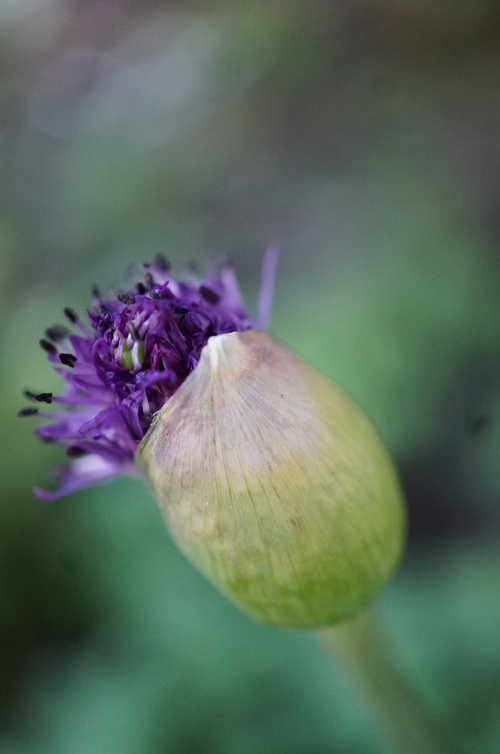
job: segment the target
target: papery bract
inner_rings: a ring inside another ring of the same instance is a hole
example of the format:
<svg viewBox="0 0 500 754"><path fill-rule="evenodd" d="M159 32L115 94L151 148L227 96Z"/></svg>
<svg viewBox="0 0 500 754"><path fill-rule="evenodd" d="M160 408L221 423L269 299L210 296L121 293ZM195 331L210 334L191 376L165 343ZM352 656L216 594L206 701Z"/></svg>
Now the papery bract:
<svg viewBox="0 0 500 754"><path fill-rule="evenodd" d="M335 384L318 373L265 332L256 330L211 337L197 366L157 416L139 448L138 457L151 484L176 542L194 563L240 606L262 621L285 627L318 628L354 615L379 592L395 568L404 542L405 518L400 487L391 459L366 416Z"/></svg>

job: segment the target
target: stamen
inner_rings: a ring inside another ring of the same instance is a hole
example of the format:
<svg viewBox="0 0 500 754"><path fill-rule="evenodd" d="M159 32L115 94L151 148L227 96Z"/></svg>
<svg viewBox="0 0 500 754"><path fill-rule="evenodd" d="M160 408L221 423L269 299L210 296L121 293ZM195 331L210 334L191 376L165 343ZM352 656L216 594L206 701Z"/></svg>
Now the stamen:
<svg viewBox="0 0 500 754"><path fill-rule="evenodd" d="M52 343L45 339L41 339L39 342L43 350L50 354L54 354L57 353L57 349Z"/></svg>
<svg viewBox="0 0 500 754"><path fill-rule="evenodd" d="M215 304L219 302L220 297L215 291L204 285L199 286L199 291L202 297L211 304Z"/></svg>
<svg viewBox="0 0 500 754"><path fill-rule="evenodd" d="M146 287L142 282L138 282L135 287L136 287L137 292L139 295L143 295L147 292L147 288Z"/></svg>
<svg viewBox="0 0 500 754"><path fill-rule="evenodd" d="M69 367L74 368L74 365L77 360L77 357L72 354L65 353L61 353L60 355L59 353L59 359L61 363Z"/></svg>
<svg viewBox="0 0 500 754"><path fill-rule="evenodd" d="M135 303L135 297L132 295L128 293L118 293L117 295L117 299L122 303L126 305L131 305Z"/></svg>
<svg viewBox="0 0 500 754"><path fill-rule="evenodd" d="M78 316L74 310L69 307L65 307L64 310L64 315L75 325L78 321Z"/></svg>
<svg viewBox="0 0 500 754"><path fill-rule="evenodd" d="M91 304L94 309L98 311L102 309L101 295L99 287L95 284L93 284L90 289L91 295Z"/></svg>
<svg viewBox="0 0 500 754"><path fill-rule="evenodd" d="M33 400L40 402L44 402L49 404L52 403L53 394L49 392L45 393L40 393L36 394L30 391L26 390L25 389L24 394L28 399Z"/></svg>
<svg viewBox="0 0 500 754"><path fill-rule="evenodd" d="M146 273L144 277L146 289L150 291L153 289L154 284L154 280L153 275L149 272L147 273Z"/></svg>
<svg viewBox="0 0 500 754"><path fill-rule="evenodd" d="M47 337L51 340L55 342L62 340L68 336L69 332L66 327L60 325L56 325L46 329L45 333Z"/></svg>
<svg viewBox="0 0 500 754"><path fill-rule="evenodd" d="M168 261L164 255L160 253L158 253L155 258L154 265L155 266L159 268L160 270L165 271L165 272L170 270L170 265Z"/></svg>
<svg viewBox="0 0 500 754"><path fill-rule="evenodd" d="M159 300L161 299L161 295L155 290L150 291L150 295L151 299L155 300Z"/></svg>
<svg viewBox="0 0 500 754"><path fill-rule="evenodd" d="M21 417L33 416L38 414L38 409L33 407L27 407L19 410L17 413L18 416Z"/></svg>

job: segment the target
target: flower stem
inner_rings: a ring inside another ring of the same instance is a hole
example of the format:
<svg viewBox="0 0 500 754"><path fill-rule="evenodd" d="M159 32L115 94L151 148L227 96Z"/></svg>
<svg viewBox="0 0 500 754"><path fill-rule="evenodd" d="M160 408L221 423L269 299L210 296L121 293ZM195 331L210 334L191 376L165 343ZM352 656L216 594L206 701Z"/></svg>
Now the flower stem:
<svg viewBox="0 0 500 754"><path fill-rule="evenodd" d="M456 754L456 747L452 748L406 682L392 657L381 627L375 617L370 611L366 611L355 619L335 627L324 630L320 634L327 644L339 654L350 670L381 721L381 731L390 737L395 750L403 754Z"/></svg>

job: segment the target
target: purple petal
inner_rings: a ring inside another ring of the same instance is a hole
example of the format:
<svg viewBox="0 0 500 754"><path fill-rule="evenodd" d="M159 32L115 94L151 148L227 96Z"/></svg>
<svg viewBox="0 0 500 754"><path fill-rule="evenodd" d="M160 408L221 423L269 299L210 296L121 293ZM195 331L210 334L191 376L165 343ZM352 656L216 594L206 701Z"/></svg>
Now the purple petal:
<svg viewBox="0 0 500 754"><path fill-rule="evenodd" d="M273 243L267 249L264 255L261 274L261 282L258 303L258 311L257 322L262 329L266 329L269 324L271 315L274 286L277 265L279 253L279 243Z"/></svg>

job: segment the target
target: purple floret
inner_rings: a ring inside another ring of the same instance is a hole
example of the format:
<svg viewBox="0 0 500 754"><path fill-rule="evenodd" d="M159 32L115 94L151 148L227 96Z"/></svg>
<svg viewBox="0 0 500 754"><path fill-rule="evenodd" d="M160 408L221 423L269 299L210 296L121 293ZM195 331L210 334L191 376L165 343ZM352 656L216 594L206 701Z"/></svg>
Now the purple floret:
<svg viewBox="0 0 500 754"><path fill-rule="evenodd" d="M31 400L60 405L60 411L38 412L31 408L20 410L20 416L36 414L51 420L49 424L36 428L39 438L59 443L72 460L56 474L60 486L54 493L35 488L36 495L45 500L53 500L86 486L133 470L135 452L156 414L198 364L201 351L211 336L266 326L270 310L270 300L277 250L271 246L265 257L258 320L253 319L245 309L234 272L229 266L217 267L204 279L192 274L176 280L162 257L146 267L144 277L132 290L116 291L102 299L94 289L93 306L87 311L89 325L83 324L72 309L66 309L65 314L76 332L72 333L65 327L55 326L46 331L47 338L40 342L57 372L66 380L63 395L25 393Z"/></svg>

